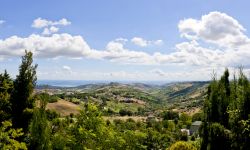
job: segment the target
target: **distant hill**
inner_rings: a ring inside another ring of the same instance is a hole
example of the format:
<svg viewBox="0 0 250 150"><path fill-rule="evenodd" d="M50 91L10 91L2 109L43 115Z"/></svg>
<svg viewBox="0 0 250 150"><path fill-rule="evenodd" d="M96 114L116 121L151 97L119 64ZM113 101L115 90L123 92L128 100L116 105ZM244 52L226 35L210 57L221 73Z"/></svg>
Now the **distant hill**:
<svg viewBox="0 0 250 150"><path fill-rule="evenodd" d="M88 84L75 87L70 87L42 86L37 86L37 91L41 91L45 90L50 92L50 94L57 94L66 100L76 102L83 101L92 101L101 105L106 109L109 109L117 113L122 109L130 110L135 113L140 109L142 109L147 112L154 111L158 111L166 109L173 109L186 112L196 110L197 108L200 109L203 105L207 88L209 82L175 82L162 85L157 85L141 83L135 83L127 84L115 82L110 82L112 83Z"/></svg>

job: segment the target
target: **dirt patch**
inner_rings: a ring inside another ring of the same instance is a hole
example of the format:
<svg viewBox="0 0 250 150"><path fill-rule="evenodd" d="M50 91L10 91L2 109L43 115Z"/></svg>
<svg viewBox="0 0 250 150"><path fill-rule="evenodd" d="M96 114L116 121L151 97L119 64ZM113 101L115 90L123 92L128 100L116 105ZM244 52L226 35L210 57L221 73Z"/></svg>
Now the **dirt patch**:
<svg viewBox="0 0 250 150"><path fill-rule="evenodd" d="M79 114L80 108L80 106L70 102L63 100L58 100L58 102L52 103L48 103L46 109L53 110L60 114L62 116L67 116L71 114L71 113L75 114Z"/></svg>
<svg viewBox="0 0 250 150"><path fill-rule="evenodd" d="M111 117L106 116L102 117L106 120L108 120L112 121L117 119L125 121L128 119L133 119L135 121L146 121L147 117L137 116L113 116Z"/></svg>

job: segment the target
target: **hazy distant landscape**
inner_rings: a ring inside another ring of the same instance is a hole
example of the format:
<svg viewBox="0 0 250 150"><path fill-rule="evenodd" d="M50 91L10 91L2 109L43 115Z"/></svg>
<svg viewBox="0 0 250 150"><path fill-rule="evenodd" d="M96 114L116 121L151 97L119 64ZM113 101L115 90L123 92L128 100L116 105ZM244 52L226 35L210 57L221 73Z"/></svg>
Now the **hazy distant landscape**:
<svg viewBox="0 0 250 150"><path fill-rule="evenodd" d="M119 114L120 109L125 109L137 114L139 108L144 109L146 113L139 114L145 116L149 114L158 113L165 110L171 109L175 109L176 111L185 112L191 114L198 112L202 108L205 97L205 93L209 82L181 82L162 84L161 85L140 83L122 83L114 82L108 83L102 82L94 84L89 84L94 82L89 81L88 85L86 81L81 81L86 84L73 87L55 86L50 86L53 85L58 85L58 81L50 81L50 85L38 85L35 91L38 92L48 92L52 95L56 95L58 97L63 97L63 99L77 103L84 102L88 99L100 105L106 102L105 109L114 111L114 114ZM64 81L60 81L61 85L63 85ZM70 80L65 83L72 83ZM78 82L76 81L72 82L75 84ZM79 81L78 84L82 84Z"/></svg>

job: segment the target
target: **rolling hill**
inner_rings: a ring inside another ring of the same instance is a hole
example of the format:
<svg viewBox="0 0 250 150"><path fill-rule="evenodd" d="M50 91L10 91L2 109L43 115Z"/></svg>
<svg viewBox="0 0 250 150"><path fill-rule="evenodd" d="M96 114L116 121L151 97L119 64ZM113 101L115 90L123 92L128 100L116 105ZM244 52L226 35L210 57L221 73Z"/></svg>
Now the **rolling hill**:
<svg viewBox="0 0 250 150"><path fill-rule="evenodd" d="M42 86L38 86L36 92L41 92L46 90L48 92L52 95L55 95L68 102L71 102L78 106L80 103L89 101L98 104L106 112L113 114L118 114L122 110L126 110L131 112L135 114L145 115L154 112L159 112L168 109L172 109L177 111L184 112L192 113L200 110L203 105L204 100L207 87L209 82L182 82L170 83L163 85L154 85L138 83L126 84L112 82L108 84L91 84L74 87L64 87ZM64 108L64 103L59 102L53 105L49 103L49 108L55 108L56 110L61 112Z"/></svg>

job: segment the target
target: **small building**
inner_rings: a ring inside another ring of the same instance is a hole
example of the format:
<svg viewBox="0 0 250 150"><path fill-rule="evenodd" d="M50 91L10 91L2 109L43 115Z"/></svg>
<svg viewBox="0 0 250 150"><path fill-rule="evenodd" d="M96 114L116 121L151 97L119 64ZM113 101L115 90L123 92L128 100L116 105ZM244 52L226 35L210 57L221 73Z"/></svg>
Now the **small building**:
<svg viewBox="0 0 250 150"><path fill-rule="evenodd" d="M188 129L181 129L181 132L184 133L186 133L189 137L190 135L190 130Z"/></svg>
<svg viewBox="0 0 250 150"><path fill-rule="evenodd" d="M190 135L193 135L194 133L198 133L200 127L202 123L202 121L197 121L193 122L190 128Z"/></svg>

